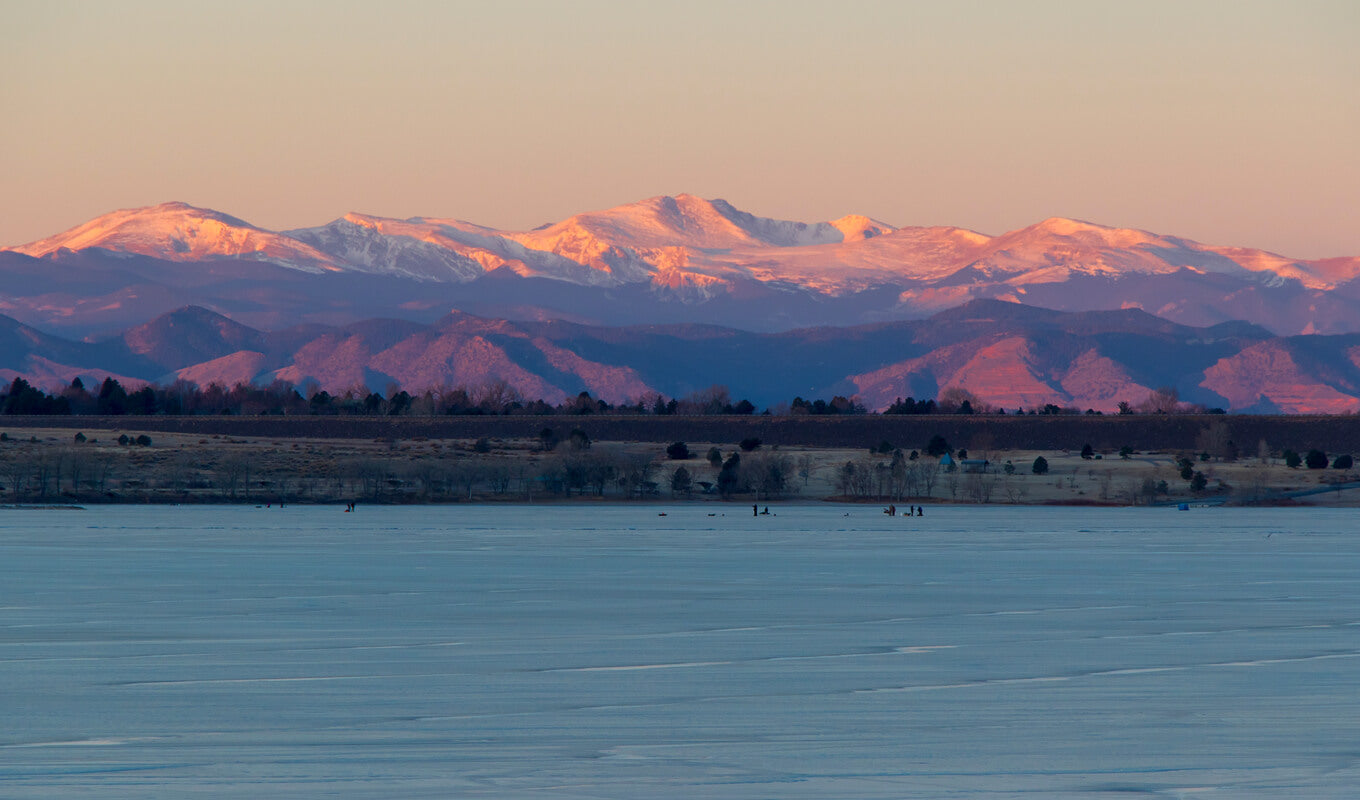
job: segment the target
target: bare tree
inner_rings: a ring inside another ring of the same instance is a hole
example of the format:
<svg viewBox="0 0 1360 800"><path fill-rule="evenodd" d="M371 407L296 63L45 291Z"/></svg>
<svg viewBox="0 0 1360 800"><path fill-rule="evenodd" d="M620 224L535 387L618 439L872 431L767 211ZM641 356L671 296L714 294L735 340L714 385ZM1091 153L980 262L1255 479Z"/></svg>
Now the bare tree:
<svg viewBox="0 0 1360 800"><path fill-rule="evenodd" d="M447 476L442 464L435 458L431 457L419 458L411 464L408 470L408 474L411 480L419 486L422 494L425 498L430 498L438 494L442 494L444 487L447 483Z"/></svg>
<svg viewBox="0 0 1360 800"><path fill-rule="evenodd" d="M919 480L919 484L923 490L922 496L927 497L932 497L934 487L938 480L940 474L938 465L927 459L918 462L914 466L914 470Z"/></svg>
<svg viewBox="0 0 1360 800"><path fill-rule="evenodd" d="M473 499L475 486L483 479L483 467L480 462L469 459L462 459L453 463L450 473L453 483L460 488L461 492L469 501Z"/></svg>
<svg viewBox="0 0 1360 800"><path fill-rule="evenodd" d="M794 469L792 460L787 456L770 453L750 456L740 462L744 481L754 488L758 499L775 499L783 496L792 489L796 489L792 484Z"/></svg>
<svg viewBox="0 0 1360 800"><path fill-rule="evenodd" d="M63 448L49 453L52 466L52 482L54 494L60 495L63 476L66 470L68 457L66 448Z"/></svg>
<svg viewBox="0 0 1360 800"><path fill-rule="evenodd" d="M1263 465L1250 467L1247 471L1246 475L1239 489L1239 494L1243 503L1256 503L1264 499L1268 493L1268 468Z"/></svg>
<svg viewBox="0 0 1360 800"><path fill-rule="evenodd" d="M168 459L167 464L169 473L167 482L172 490L179 494L184 494L188 489L193 479L197 463L197 459L191 454L187 452L181 452Z"/></svg>
<svg viewBox="0 0 1360 800"><path fill-rule="evenodd" d="M487 382L475 390L473 397L473 402L484 410L495 413L500 413L513 403L521 400L521 396L508 381L501 379L496 379Z"/></svg>
<svg viewBox="0 0 1360 800"><path fill-rule="evenodd" d="M857 466L854 461L847 461L837 470L835 482L838 493L844 496L850 496L854 494L856 482L856 474Z"/></svg>
<svg viewBox="0 0 1360 800"><path fill-rule="evenodd" d="M651 454L617 452L612 454L618 474L618 481L628 497L639 497L654 493L657 485L651 479L656 466Z"/></svg>
<svg viewBox="0 0 1360 800"><path fill-rule="evenodd" d="M1175 414L1179 409L1179 398L1177 390L1173 387L1159 387L1151 392L1147 398L1138 405L1139 412L1146 414Z"/></svg>
<svg viewBox="0 0 1360 800"><path fill-rule="evenodd" d="M976 395L964 387L955 385L944 388L938 395L937 404L940 410L945 413L955 413L966 403L975 413L983 413L990 410L989 406Z"/></svg>
<svg viewBox="0 0 1360 800"><path fill-rule="evenodd" d="M219 484L231 499L235 499L239 490L248 484L251 467L250 459L244 456L236 454L230 454L221 459L216 466L215 470Z"/></svg>
<svg viewBox="0 0 1360 800"><path fill-rule="evenodd" d="M349 473L353 480L360 488L362 496L374 500L381 499L384 491L387 472L383 465L375 459L367 458L355 459L349 463Z"/></svg>
<svg viewBox="0 0 1360 800"><path fill-rule="evenodd" d="M46 499L54 476L59 475L59 465L56 454L43 450L32 456L30 462L30 489L36 493L37 499L42 500Z"/></svg>
<svg viewBox="0 0 1360 800"><path fill-rule="evenodd" d="M84 447L73 447L68 449L66 458L67 466L67 476L70 482L71 491L74 493L79 491L79 486L89 467L89 458Z"/></svg>
<svg viewBox="0 0 1360 800"><path fill-rule="evenodd" d="M1231 461L1237 458L1237 448L1232 439L1229 427L1224 421L1215 421L1202 430L1197 434L1195 447L1200 451L1224 461Z"/></svg>
<svg viewBox="0 0 1360 800"><path fill-rule="evenodd" d="M1098 479L1100 490L1100 497L1107 500L1110 498L1111 490L1114 474L1110 469L1104 469L1098 475Z"/></svg>
<svg viewBox="0 0 1360 800"><path fill-rule="evenodd" d="M14 454L3 463L3 473L15 501L19 501L24 496L30 476L30 468L26 460L20 454Z"/></svg>
<svg viewBox="0 0 1360 800"><path fill-rule="evenodd" d="M710 414L719 413L727 406L732 405L728 387L721 385L713 385L706 389L694 392L678 401L678 412L682 414Z"/></svg>
<svg viewBox="0 0 1360 800"><path fill-rule="evenodd" d="M485 467L485 477L494 495L503 495L508 492L512 477L512 472L509 466L502 462L495 462Z"/></svg>
<svg viewBox="0 0 1360 800"><path fill-rule="evenodd" d="M106 491L114 472L114 457L106 451L97 451L90 457L92 480L98 491L102 493Z"/></svg>
<svg viewBox="0 0 1360 800"><path fill-rule="evenodd" d="M965 497L975 503L985 504L990 502L997 480L997 474L988 471L971 472L964 475L963 488Z"/></svg>
<svg viewBox="0 0 1360 800"><path fill-rule="evenodd" d="M1002 489L1008 502L1012 504L1019 504L1027 497L1028 489L1023 479L1013 474L1003 474L1000 480Z"/></svg>

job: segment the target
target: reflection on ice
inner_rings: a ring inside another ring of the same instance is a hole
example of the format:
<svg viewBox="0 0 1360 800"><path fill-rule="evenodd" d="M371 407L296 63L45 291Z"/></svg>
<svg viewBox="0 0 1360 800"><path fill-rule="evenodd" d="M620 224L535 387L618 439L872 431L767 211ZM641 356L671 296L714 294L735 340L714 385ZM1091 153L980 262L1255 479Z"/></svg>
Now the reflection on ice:
<svg viewBox="0 0 1360 800"><path fill-rule="evenodd" d="M708 517L710 504L359 509L147 508L0 512L0 678L7 713L0 737L0 796L540 798L1121 797L1343 798L1360 784L1360 619L1360 543L1348 510L1233 510L936 508L926 527L906 527L872 507L786 506L770 517Z"/></svg>

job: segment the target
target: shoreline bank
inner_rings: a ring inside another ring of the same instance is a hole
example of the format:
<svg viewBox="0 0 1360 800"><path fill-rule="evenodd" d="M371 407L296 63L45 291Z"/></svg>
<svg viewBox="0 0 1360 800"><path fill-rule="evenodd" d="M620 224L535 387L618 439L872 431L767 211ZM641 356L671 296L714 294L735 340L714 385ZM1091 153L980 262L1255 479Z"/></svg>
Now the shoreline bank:
<svg viewBox="0 0 1360 800"><path fill-rule="evenodd" d="M28 505L266 505L411 505L671 502L739 506L743 503L805 503L1013 505L1110 507L1183 503L1243 505L1360 505L1360 472L1350 469L1290 467L1265 447L1254 458L1223 458L1193 451L1103 451L1096 446L1057 450L1008 450L994 447L982 436L948 448L955 457L943 460L915 450L770 445L752 440L743 443L692 441L683 447L653 441L591 441L588 436L550 443L537 436L518 438L315 439L300 437L202 435L139 430L4 429L0 430L0 503Z"/></svg>

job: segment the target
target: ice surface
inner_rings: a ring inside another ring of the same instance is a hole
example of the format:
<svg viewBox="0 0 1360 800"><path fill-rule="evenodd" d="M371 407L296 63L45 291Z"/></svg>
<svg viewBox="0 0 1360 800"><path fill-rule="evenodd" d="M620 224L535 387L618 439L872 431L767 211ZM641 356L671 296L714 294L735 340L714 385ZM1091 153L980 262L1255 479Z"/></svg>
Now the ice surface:
<svg viewBox="0 0 1360 800"><path fill-rule="evenodd" d="M1353 797L1360 776L1360 539L1353 510L929 508L925 518L886 518L874 507L772 506L777 515L752 519L742 506L461 506L430 508L94 508L83 511L0 511L0 797L528 798Z"/></svg>

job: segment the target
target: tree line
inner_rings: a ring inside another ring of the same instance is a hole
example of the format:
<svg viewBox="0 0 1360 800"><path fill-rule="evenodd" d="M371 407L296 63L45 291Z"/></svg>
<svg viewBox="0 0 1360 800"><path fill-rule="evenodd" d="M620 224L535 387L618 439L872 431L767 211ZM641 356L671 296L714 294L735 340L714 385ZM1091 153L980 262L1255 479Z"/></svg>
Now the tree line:
<svg viewBox="0 0 1360 800"><path fill-rule="evenodd" d="M114 377L108 377L91 390L78 377L61 390L48 393L17 376L0 396L0 415L244 415L419 416L464 415L526 415L535 416L613 414L618 415L753 416L758 408L748 399L733 400L727 387L716 385L676 399L657 393L614 405L585 391L557 403L525 398L503 379L474 388L460 387L432 389L414 395L392 384L381 394L361 385L333 394L312 384L301 388L280 380L264 386L248 383L199 385L183 380L167 385L148 384L129 391ZM1047 404L1039 408L1007 410L989 405L962 387L948 387L935 399L898 398L881 413L888 415L982 414L1059 415L1077 414L1098 415L1103 412ZM834 396L830 400L798 398L758 412L762 415L794 416L853 415L872 414L857 397ZM1207 409L1178 402L1174 389L1163 388L1136 406L1121 401L1118 414L1223 413L1223 409Z"/></svg>

